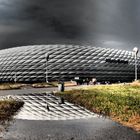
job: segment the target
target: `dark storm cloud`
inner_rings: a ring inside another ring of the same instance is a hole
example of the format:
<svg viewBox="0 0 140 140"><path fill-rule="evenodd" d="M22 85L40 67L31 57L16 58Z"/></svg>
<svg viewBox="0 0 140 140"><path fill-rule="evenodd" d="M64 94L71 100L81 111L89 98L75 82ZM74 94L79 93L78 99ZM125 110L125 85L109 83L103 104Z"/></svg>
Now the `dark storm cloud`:
<svg viewBox="0 0 140 140"><path fill-rule="evenodd" d="M1 48L10 47L16 45L40 44L57 43L67 43L78 42L77 39L78 39L80 43L80 40L83 34L84 35L85 31L83 30L87 29L79 22L83 12L81 8L78 14L77 9L78 4L79 6L79 2L70 1L64 0L57 1L51 0L53 1L39 0L23 0L25 1L17 0L8 0L6 1L0 1L0 12L1 34L3 34L3 38L4 39L0 40L1 44ZM85 4L82 1L81 5ZM6 31L8 27L9 31ZM71 4L74 3L75 5Z"/></svg>
<svg viewBox="0 0 140 140"><path fill-rule="evenodd" d="M90 45L104 47L110 47L114 48L131 50L135 46L139 46L140 42L140 31L139 27L140 23L140 0L0 0L0 48L6 48L16 46L26 45L33 44L54 44L58 43L65 44L77 44Z"/></svg>

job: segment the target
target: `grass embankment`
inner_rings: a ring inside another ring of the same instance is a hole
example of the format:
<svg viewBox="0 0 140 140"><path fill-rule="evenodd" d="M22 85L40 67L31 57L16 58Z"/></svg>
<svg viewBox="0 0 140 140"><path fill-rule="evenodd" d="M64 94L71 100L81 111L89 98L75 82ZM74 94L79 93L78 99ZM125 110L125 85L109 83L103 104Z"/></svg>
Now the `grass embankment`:
<svg viewBox="0 0 140 140"><path fill-rule="evenodd" d="M35 88L44 88L57 87L58 86L58 82L53 82L45 83L47 82L43 82L41 83L35 83L31 84L17 83L1 83L0 86L0 90L10 90L15 89L28 88L26 87L30 88L28 87ZM74 86L76 86L76 83L74 82L69 81L64 83L65 85L65 87Z"/></svg>
<svg viewBox="0 0 140 140"><path fill-rule="evenodd" d="M1 83L0 86L0 90L9 90L16 89L20 89L25 86L26 86L26 84L14 83Z"/></svg>
<svg viewBox="0 0 140 140"><path fill-rule="evenodd" d="M3 121L11 119L12 115L14 115L20 108L21 107L22 107L24 103L22 101L8 100L4 100L0 101L0 122L4 122Z"/></svg>
<svg viewBox="0 0 140 140"><path fill-rule="evenodd" d="M53 87L57 87L58 86L58 82L51 82L47 83L43 82L45 83L41 82L43 83L35 83L31 85L33 88L44 88ZM66 81L68 82L64 82L65 87L74 86L76 86L76 82Z"/></svg>
<svg viewBox="0 0 140 140"><path fill-rule="evenodd" d="M31 87L36 88L46 88L53 87L57 87L58 82L57 84L57 82L53 82L45 83L47 82L44 82L40 83L35 83L31 85Z"/></svg>
<svg viewBox="0 0 140 140"><path fill-rule="evenodd" d="M99 86L90 86L86 88L78 90L65 91L64 93L58 93L59 96L63 96L64 98L70 102L80 105L94 112L108 116L114 120L130 127L131 127L140 132L140 86L124 85L103 85Z"/></svg>

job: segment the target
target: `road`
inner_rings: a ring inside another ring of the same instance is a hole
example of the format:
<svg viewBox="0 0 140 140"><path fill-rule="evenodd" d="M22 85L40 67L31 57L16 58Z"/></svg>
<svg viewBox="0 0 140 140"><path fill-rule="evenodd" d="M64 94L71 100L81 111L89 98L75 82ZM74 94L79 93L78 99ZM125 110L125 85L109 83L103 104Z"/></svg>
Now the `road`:
<svg viewBox="0 0 140 140"><path fill-rule="evenodd" d="M45 88L34 88L31 87L22 89L17 89L13 90L15 89L11 90L0 90L0 96L11 95L27 94L30 93L38 93L47 92L58 91L58 88L57 87ZM82 86L77 86L65 87L66 90L77 89L77 88L81 88L85 86L86 88L86 85L80 85Z"/></svg>

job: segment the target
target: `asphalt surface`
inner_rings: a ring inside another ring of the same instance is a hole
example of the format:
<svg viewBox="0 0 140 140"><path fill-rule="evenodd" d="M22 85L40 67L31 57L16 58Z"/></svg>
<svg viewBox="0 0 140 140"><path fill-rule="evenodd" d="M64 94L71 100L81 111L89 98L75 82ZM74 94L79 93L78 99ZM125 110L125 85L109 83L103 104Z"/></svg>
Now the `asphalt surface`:
<svg viewBox="0 0 140 140"><path fill-rule="evenodd" d="M48 92L49 93L54 91L58 91L58 88L57 87L45 88L36 88L28 87L30 88L17 89L13 90L15 89L9 90L0 90L0 96L11 95L13 95L26 94L31 93L41 93ZM77 89L77 88L81 88L87 85L80 85L82 86L77 86L65 87L66 90Z"/></svg>
<svg viewBox="0 0 140 140"><path fill-rule="evenodd" d="M140 134L129 128L112 121L110 119L99 116L97 114L93 114L87 111L82 108L75 106L67 102L64 106L57 104L58 99L54 97L47 97L47 93L43 98L39 93L55 91L58 89L56 88L42 89L40 88L36 89L32 89L28 89L16 90L6 90L0 91L0 96L7 95L16 95L13 97L19 98L25 101L25 106L21 110L15 117L15 118L6 129L6 131L0 134L0 137L2 137L2 140L140 140ZM50 106L51 112L45 112L44 103L46 103ZM68 90L72 88L76 88L78 87L71 87L71 88L67 88ZM35 95L31 93L38 93ZM49 118L47 114L47 113L49 114ZM80 114L80 110L82 113Z"/></svg>
<svg viewBox="0 0 140 140"><path fill-rule="evenodd" d="M17 119L12 123L11 124L3 138L5 140L140 140L140 135L135 132L131 129L120 125L108 119L100 118L96 117L96 118L72 120L63 120L55 121L57 120L49 121L45 121L19 120Z"/></svg>
<svg viewBox="0 0 140 140"><path fill-rule="evenodd" d="M31 88L17 89L13 90L15 89L11 90L0 90L0 96L11 95L18 95L22 94L37 93L48 92L53 91L57 91L57 87L52 87L54 88Z"/></svg>

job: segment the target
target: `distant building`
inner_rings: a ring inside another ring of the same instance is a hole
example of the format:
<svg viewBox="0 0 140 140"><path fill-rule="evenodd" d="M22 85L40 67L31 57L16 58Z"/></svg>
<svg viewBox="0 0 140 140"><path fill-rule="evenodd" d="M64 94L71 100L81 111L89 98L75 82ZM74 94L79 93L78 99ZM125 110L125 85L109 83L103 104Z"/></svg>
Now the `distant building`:
<svg viewBox="0 0 140 140"><path fill-rule="evenodd" d="M12 48L8 49L0 50L0 82L8 82L12 81L23 82L46 82L46 76L49 81L63 80L66 81L75 79L76 76L80 79L90 79L88 80L96 79L101 82L103 81L116 82L120 81L121 82L125 82L134 80L134 67L135 63L133 53L128 51L111 49L109 48L100 48L89 46L65 45L36 45L32 46L25 46ZM138 78L140 78L140 58L139 56L137 61L138 65Z"/></svg>

